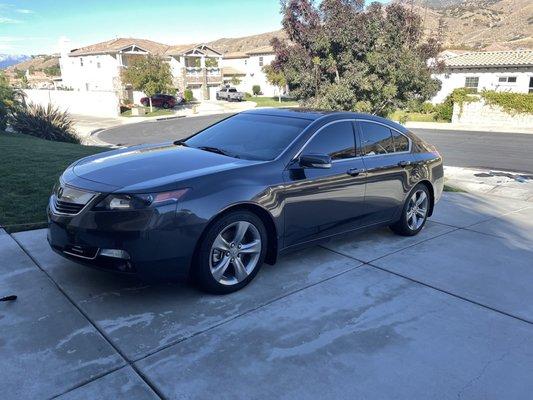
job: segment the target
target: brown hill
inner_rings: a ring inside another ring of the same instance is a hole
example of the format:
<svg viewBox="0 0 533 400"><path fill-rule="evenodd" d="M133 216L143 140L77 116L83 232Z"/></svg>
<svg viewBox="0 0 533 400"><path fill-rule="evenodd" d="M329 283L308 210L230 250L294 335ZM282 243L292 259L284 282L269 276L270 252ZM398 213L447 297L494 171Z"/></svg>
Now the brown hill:
<svg viewBox="0 0 533 400"><path fill-rule="evenodd" d="M528 0L417 0L414 6L424 21L426 35L437 35L440 19L443 43L448 48L499 50L525 48L533 49L533 1ZM409 3L403 0L404 4Z"/></svg>
<svg viewBox="0 0 533 400"><path fill-rule="evenodd" d="M27 70L34 71L42 71L51 76L59 76L59 55L37 55L27 60L7 68L6 71L7 74L13 73L16 70L23 72L26 72Z"/></svg>
<svg viewBox="0 0 533 400"><path fill-rule="evenodd" d="M223 38L207 43L214 48L223 53L247 52L263 46L267 46L274 37L285 38L286 34L282 29L277 31L269 32L255 35L237 38Z"/></svg>

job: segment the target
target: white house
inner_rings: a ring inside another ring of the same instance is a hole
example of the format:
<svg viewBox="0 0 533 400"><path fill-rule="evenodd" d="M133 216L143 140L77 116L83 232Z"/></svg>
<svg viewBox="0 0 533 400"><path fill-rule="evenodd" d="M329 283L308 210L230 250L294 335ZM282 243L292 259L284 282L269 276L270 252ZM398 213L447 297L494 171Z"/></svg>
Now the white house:
<svg viewBox="0 0 533 400"><path fill-rule="evenodd" d="M464 87L470 88L478 91L485 90L506 91L520 93L533 93L533 50L516 50L514 51L504 51L470 52L447 57L442 59L445 65L443 72L433 76L442 82L442 88L430 102L436 104L442 102L454 89Z"/></svg>
<svg viewBox="0 0 533 400"><path fill-rule="evenodd" d="M275 54L272 46L263 46L246 52L227 53L223 55L222 63L223 71L223 78L225 83L230 83L235 76L240 82L236 87L241 91L251 93L253 85L259 85L264 96L278 96L278 87L269 84L263 71L263 67L272 63L275 58Z"/></svg>
<svg viewBox="0 0 533 400"><path fill-rule="evenodd" d="M119 38L69 51L65 51L61 54L60 63L63 86L78 91L113 91L118 93L125 88L121 80L121 71L125 68L136 58L152 54L161 56L170 64L175 86L180 91L190 88L197 99L201 100L213 97L216 90L222 83L222 71L220 67L222 60L222 54L206 45L193 45L171 46L143 39L125 38Z"/></svg>

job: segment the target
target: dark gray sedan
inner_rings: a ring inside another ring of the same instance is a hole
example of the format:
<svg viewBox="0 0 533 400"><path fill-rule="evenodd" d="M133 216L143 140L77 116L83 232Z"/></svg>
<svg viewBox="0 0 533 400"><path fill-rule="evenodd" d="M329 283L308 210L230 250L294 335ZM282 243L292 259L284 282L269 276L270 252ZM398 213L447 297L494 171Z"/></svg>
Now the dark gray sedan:
<svg viewBox="0 0 533 400"><path fill-rule="evenodd" d="M203 289L217 293L227 293L240 289L252 280L264 262L274 263L280 253L348 232L365 228L386 225L400 235L416 235L423 227L443 191L443 162L436 149L415 136L404 127L388 120L366 114L289 109L264 109L244 112L228 118L182 141L153 145L143 145L106 152L79 160L66 169L51 196L48 209L49 223L48 239L53 249L65 257L103 269L161 277L190 274Z"/></svg>

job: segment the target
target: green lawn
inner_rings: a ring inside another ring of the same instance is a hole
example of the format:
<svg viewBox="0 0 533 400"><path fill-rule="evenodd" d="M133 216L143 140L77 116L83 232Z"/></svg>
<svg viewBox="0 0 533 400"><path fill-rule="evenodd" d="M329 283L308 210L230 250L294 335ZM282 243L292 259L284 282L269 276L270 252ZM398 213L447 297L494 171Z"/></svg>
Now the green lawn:
<svg viewBox="0 0 533 400"><path fill-rule="evenodd" d="M12 232L43 227L46 222L46 208L49 196L53 186L64 169L74 161L85 156L107 150L101 147L92 147L73 144L47 141L29 136L0 132L0 151L2 158L0 165L1 188L0 195L0 224L8 231Z"/></svg>
<svg viewBox="0 0 533 400"><path fill-rule="evenodd" d="M256 97L254 96L246 98L247 101L251 101L256 103L258 107L283 107L298 106L298 102L296 101L282 98L281 104L278 97Z"/></svg>
<svg viewBox="0 0 533 400"><path fill-rule="evenodd" d="M145 111L145 115L141 116L142 117L146 117L165 116L172 115L176 112L172 109L168 109L153 107L153 112L150 112L150 107L144 107ZM136 115L132 115L132 111L131 110L127 110L121 114L121 116L128 117L139 117Z"/></svg>

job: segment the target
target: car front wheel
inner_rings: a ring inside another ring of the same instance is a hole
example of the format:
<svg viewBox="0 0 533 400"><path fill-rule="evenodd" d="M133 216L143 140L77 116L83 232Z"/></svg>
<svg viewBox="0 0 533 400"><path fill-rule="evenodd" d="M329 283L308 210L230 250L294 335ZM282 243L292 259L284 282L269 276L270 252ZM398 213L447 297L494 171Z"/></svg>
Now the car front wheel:
<svg viewBox="0 0 533 400"><path fill-rule="evenodd" d="M427 220L431 200L429 191L426 186L422 184L418 184L411 192L404 205L401 217L399 221L389 227L397 234L404 236L412 236L418 234L424 226Z"/></svg>
<svg viewBox="0 0 533 400"><path fill-rule="evenodd" d="M197 253L192 272L193 277L201 289L211 293L222 294L234 292L246 286L255 276L263 263L266 254L267 236L266 230L260 218L248 211L235 211L224 216L209 227Z"/></svg>

